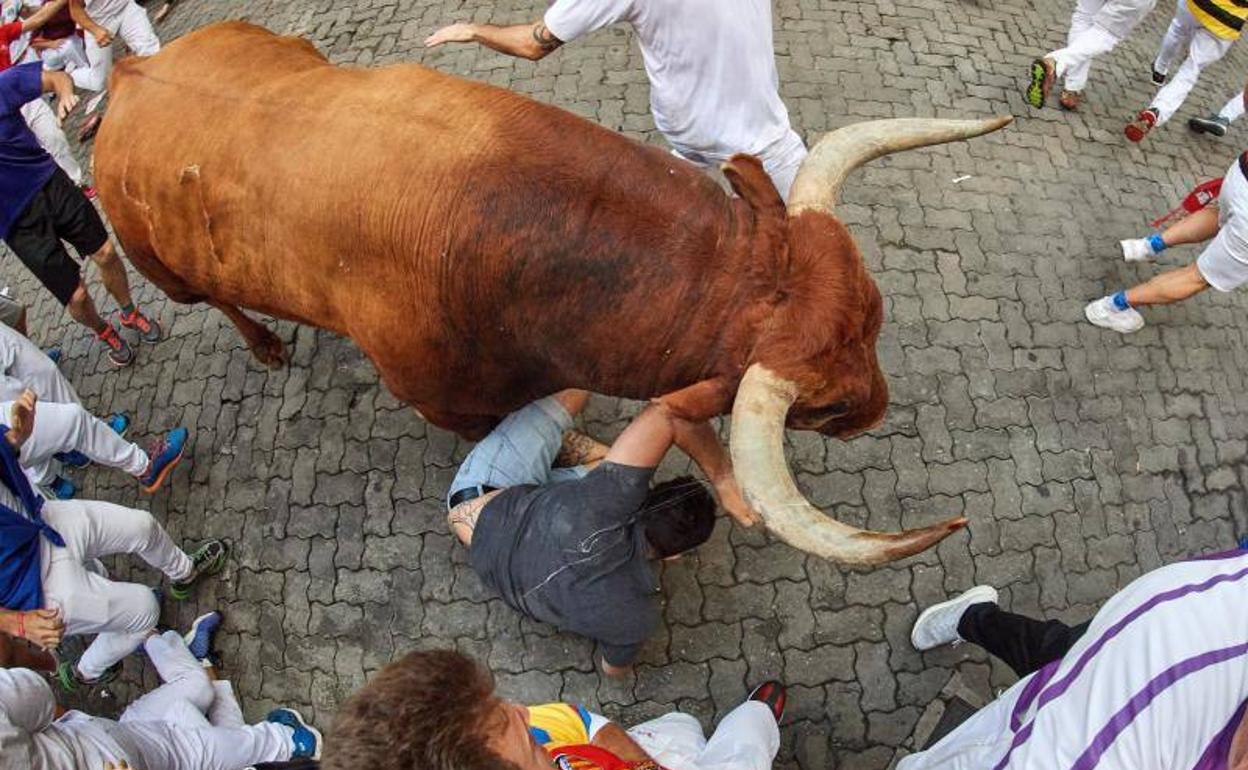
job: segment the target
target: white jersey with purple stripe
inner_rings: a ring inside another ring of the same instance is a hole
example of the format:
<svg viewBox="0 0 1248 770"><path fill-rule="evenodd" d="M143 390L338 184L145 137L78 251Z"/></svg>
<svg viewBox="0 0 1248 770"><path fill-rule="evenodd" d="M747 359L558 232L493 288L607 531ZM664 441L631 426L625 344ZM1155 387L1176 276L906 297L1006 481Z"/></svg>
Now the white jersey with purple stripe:
<svg viewBox="0 0 1248 770"><path fill-rule="evenodd" d="M929 750L903 759L899 770L1224 770L1232 736L1248 705L1248 551L1235 552L1166 566L1138 578L1113 596L1096 615L1086 633L1064 657L1024 679Z"/></svg>

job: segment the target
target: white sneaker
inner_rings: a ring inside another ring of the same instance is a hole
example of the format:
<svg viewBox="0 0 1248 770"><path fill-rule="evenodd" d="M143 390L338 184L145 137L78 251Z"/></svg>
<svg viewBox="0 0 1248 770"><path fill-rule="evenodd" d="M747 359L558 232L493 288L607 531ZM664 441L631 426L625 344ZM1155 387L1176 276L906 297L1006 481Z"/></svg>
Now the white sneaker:
<svg viewBox="0 0 1248 770"><path fill-rule="evenodd" d="M1089 322L1097 326L1110 329L1125 334L1137 331L1143 327L1145 322L1141 314L1135 309L1130 307L1125 310L1120 310L1115 307L1111 296L1107 296L1089 303L1085 308L1085 316Z"/></svg>
<svg viewBox="0 0 1248 770"><path fill-rule="evenodd" d="M957 630L959 622L968 608L975 604L984 603L996 604L999 598L997 590L990 586L981 585L972 588L955 598L932 606L922 612L912 628L911 637L912 644L917 650L924 651L945 645L963 641Z"/></svg>
<svg viewBox="0 0 1248 770"><path fill-rule="evenodd" d="M1149 240L1145 238L1136 239L1122 240L1120 243L1124 259L1129 262L1146 261L1151 259L1156 255Z"/></svg>

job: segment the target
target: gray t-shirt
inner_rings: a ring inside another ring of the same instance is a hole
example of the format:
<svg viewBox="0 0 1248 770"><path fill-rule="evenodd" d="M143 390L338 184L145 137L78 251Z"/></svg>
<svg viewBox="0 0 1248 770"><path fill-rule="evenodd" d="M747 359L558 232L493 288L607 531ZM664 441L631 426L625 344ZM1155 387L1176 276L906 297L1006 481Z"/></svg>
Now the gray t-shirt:
<svg viewBox="0 0 1248 770"><path fill-rule="evenodd" d="M658 585L643 531L634 521L646 497L654 470L604 462L582 479L538 486L527 485L508 488L486 504L479 516L469 552L469 563L486 584L498 592L508 605L532 617L601 642L605 660L615 666L629 665L657 626L659 614Z"/></svg>

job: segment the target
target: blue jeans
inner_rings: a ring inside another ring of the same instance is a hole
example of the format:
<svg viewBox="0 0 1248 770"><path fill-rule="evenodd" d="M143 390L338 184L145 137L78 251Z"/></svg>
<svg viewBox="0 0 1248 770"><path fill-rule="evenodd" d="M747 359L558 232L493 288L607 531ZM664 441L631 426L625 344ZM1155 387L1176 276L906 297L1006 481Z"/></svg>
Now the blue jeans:
<svg viewBox="0 0 1248 770"><path fill-rule="evenodd" d="M474 447L459 468L447 494L447 500L461 490L476 486L500 488L521 485L538 485L581 478L590 470L585 466L551 468L561 447L563 433L573 425L573 418L554 397L544 397L509 415L484 439Z"/></svg>

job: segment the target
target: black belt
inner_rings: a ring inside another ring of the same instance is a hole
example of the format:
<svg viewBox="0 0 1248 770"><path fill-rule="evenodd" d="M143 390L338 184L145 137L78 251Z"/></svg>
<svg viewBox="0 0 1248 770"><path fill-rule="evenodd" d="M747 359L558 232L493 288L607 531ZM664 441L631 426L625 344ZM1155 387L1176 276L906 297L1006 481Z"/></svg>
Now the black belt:
<svg viewBox="0 0 1248 770"><path fill-rule="evenodd" d="M448 511L456 507L461 504L482 496L497 489L497 488L486 485L474 485L459 490L450 496L448 503Z"/></svg>

